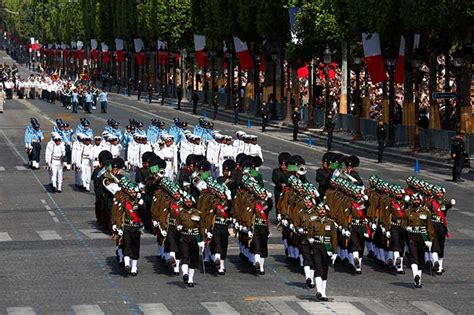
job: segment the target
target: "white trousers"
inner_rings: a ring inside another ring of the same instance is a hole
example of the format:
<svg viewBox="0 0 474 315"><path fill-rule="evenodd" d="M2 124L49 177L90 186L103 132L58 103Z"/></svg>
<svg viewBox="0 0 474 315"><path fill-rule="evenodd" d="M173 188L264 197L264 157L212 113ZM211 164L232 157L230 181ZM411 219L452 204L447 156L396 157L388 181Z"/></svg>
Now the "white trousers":
<svg viewBox="0 0 474 315"><path fill-rule="evenodd" d="M88 190L90 190L91 174L91 164L89 160L88 159L86 163L84 160L81 166L81 178L83 187L87 189Z"/></svg>
<svg viewBox="0 0 474 315"><path fill-rule="evenodd" d="M60 164L55 164L51 165L51 182L54 188L59 189L57 190L62 190L63 174L63 168L61 164L59 163Z"/></svg>

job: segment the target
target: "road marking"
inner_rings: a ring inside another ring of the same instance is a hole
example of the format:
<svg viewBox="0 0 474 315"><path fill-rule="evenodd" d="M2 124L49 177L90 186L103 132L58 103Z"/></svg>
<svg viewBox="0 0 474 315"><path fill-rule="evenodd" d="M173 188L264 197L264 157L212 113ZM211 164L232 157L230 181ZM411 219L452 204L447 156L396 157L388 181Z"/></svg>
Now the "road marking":
<svg viewBox="0 0 474 315"><path fill-rule="evenodd" d="M460 211L460 213L461 213L468 216L473 217L474 217L474 213L465 211Z"/></svg>
<svg viewBox="0 0 474 315"><path fill-rule="evenodd" d="M8 232L0 232L0 242L11 241L12 241L12 239L9 235Z"/></svg>
<svg viewBox="0 0 474 315"><path fill-rule="evenodd" d="M36 314L32 307L8 307L7 310L7 314L10 315L32 315Z"/></svg>
<svg viewBox="0 0 474 315"><path fill-rule="evenodd" d="M78 230L90 239L110 239L111 237L110 235L106 234L99 230L93 229L80 229Z"/></svg>
<svg viewBox="0 0 474 315"><path fill-rule="evenodd" d="M280 313L282 314L289 315L297 315L298 313L291 308L288 304L282 301L268 301L269 304L276 310Z"/></svg>
<svg viewBox="0 0 474 315"><path fill-rule="evenodd" d="M470 238L474 238L474 230L470 229L458 229L459 232L469 237Z"/></svg>
<svg viewBox="0 0 474 315"><path fill-rule="evenodd" d="M445 315L449 315L454 314L454 313L444 308L438 304L434 302L430 301L414 301L410 303L417 308L428 314Z"/></svg>
<svg viewBox="0 0 474 315"><path fill-rule="evenodd" d="M145 303L143 304L138 304L138 305L140 309L143 313L145 315L170 315L173 313L162 303Z"/></svg>
<svg viewBox="0 0 474 315"><path fill-rule="evenodd" d="M395 313L391 311L379 302L368 300L360 300L362 301L352 302L351 303L366 314L395 314Z"/></svg>
<svg viewBox="0 0 474 315"><path fill-rule="evenodd" d="M62 239L60 235L55 231L53 230L46 230L42 231L36 231L36 232L40 237L43 240L60 240Z"/></svg>
<svg viewBox="0 0 474 315"><path fill-rule="evenodd" d="M73 305L72 308L75 314L80 315L100 315L104 314L98 305Z"/></svg>
<svg viewBox="0 0 474 315"><path fill-rule="evenodd" d="M60 222L58 218L56 217L54 217L52 218L55 223L59 223Z"/></svg>
<svg viewBox="0 0 474 315"><path fill-rule="evenodd" d="M264 170L271 170L272 168L266 165L263 165L259 167L261 168L259 169Z"/></svg>
<svg viewBox="0 0 474 315"><path fill-rule="evenodd" d="M342 314L361 315L365 314L356 307L350 303L346 302L337 302L325 303L303 302L297 302L301 307L310 314Z"/></svg>
<svg viewBox="0 0 474 315"><path fill-rule="evenodd" d="M206 308L211 314L228 315L239 315L239 313L231 306L228 303L224 302L201 302L200 304Z"/></svg>
<svg viewBox="0 0 474 315"><path fill-rule="evenodd" d="M50 206L46 205L45 206L46 211L47 210L51 210Z"/></svg>
<svg viewBox="0 0 474 315"><path fill-rule="evenodd" d="M1 166L0 167L0 171L5 171L5 167Z"/></svg>
<svg viewBox="0 0 474 315"><path fill-rule="evenodd" d="M46 205L47 204L46 200L42 199L40 200L42 204Z"/></svg>
<svg viewBox="0 0 474 315"><path fill-rule="evenodd" d="M29 170L24 166L16 166L15 168L20 171L24 171Z"/></svg>
<svg viewBox="0 0 474 315"><path fill-rule="evenodd" d="M54 217L55 215L56 214L52 211L48 211L49 214Z"/></svg>

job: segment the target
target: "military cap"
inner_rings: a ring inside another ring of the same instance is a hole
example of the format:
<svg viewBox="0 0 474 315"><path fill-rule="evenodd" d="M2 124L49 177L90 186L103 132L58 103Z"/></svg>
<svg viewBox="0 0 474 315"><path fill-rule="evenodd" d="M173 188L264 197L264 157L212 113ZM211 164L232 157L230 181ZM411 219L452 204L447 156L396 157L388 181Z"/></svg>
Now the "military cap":
<svg viewBox="0 0 474 315"><path fill-rule="evenodd" d="M283 152L278 155L278 160L279 164L283 164L284 162L286 165L288 160L291 156L291 154L287 152Z"/></svg>
<svg viewBox="0 0 474 315"><path fill-rule="evenodd" d="M236 164L234 161L229 159L230 160L225 160L223 163L223 170L226 170L232 172L235 170Z"/></svg>
<svg viewBox="0 0 474 315"><path fill-rule="evenodd" d="M112 159L112 157L113 157L111 152L107 150L104 150L99 153L98 159L100 163L105 163L107 161Z"/></svg>
<svg viewBox="0 0 474 315"><path fill-rule="evenodd" d="M123 159L119 157L118 157L114 159L113 158L112 164L112 168L117 168L121 169L121 168L125 167L125 163Z"/></svg>

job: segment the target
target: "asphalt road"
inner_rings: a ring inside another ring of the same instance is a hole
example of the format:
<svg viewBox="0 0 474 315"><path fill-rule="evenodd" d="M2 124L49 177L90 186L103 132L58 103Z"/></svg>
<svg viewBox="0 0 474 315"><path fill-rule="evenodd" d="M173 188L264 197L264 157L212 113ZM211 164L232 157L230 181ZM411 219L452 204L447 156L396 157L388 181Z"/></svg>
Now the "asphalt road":
<svg viewBox="0 0 474 315"><path fill-rule="evenodd" d="M306 289L303 275L298 267L287 262L277 229L271 228L270 256L266 263L266 276L256 276L248 265L240 261L235 240L231 241L230 255L225 276L218 276L211 270L195 275L196 288L186 288L180 277L174 277L156 260L156 241L150 234L144 234L139 263L139 275L133 278L127 277L117 267L114 251L114 242L96 226L93 206L94 194L74 190L73 172L66 172L62 195L47 193L48 176L46 170L31 171L25 167L26 155L23 150L24 129L32 116L38 118L47 140L55 118L62 118L75 126L81 117L88 117L96 133L101 133L108 118L115 118L124 126L131 117L149 124L150 119L158 117L170 124L174 116L187 120L192 127L199 117L154 103L150 104L123 96L111 95L109 105L109 113L105 115L96 110L93 114L74 114L63 109L59 103L53 105L41 101L9 100L0 116L0 186L0 314L66 314L125 314L142 312L146 314L254 314L359 314L390 313L431 314L470 313L474 303L474 282L472 256L474 252L474 212L470 206L474 185L472 178L461 184L447 182L451 169L426 168L418 175L428 181L445 184L449 197L457 200L456 207L447 215L452 236L447 242L445 265L446 273L442 276L423 275L423 289L414 289L410 270L404 275L392 274L368 261L364 262L362 275L354 276L339 268L330 268L328 294L333 300L327 303L314 302L314 290ZM293 142L288 132L270 128L264 135L255 127L237 126L221 121L215 121L215 128L225 134L235 135L235 131L244 129L249 133L257 135L264 152L264 165L262 171L267 188L271 189L271 169L277 166L277 154L283 150L304 156L309 167L308 178L313 181L324 150L317 145L309 147L305 142ZM337 150L347 154L362 154L359 170L364 180L374 173L394 183L403 184L405 178L413 173L413 166L400 161L390 160L383 164L375 164L373 156L349 151L344 147L336 146ZM42 160L45 147L43 143Z"/></svg>

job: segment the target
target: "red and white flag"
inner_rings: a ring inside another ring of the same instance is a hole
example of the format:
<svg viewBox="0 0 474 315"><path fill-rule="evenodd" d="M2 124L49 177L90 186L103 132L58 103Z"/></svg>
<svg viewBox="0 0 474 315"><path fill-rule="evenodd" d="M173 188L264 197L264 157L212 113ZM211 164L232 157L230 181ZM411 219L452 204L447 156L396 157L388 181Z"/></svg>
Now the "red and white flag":
<svg viewBox="0 0 474 315"><path fill-rule="evenodd" d="M140 38L135 38L134 40L134 44L135 52L139 52L143 50L144 48L144 44L142 39Z"/></svg>
<svg viewBox="0 0 474 315"><path fill-rule="evenodd" d="M96 39L91 39L91 48L92 50L96 50L98 46L98 43Z"/></svg>
<svg viewBox="0 0 474 315"><path fill-rule="evenodd" d="M238 37L233 37L235 50L236 52L237 57L241 66L241 69L244 70L250 69L254 67L254 64L253 59L248 49L248 47L246 43L241 41Z"/></svg>
<svg viewBox="0 0 474 315"><path fill-rule="evenodd" d="M157 43L157 50L165 50L167 49L167 45L165 41L158 40Z"/></svg>
<svg viewBox="0 0 474 315"><path fill-rule="evenodd" d="M395 71L394 78L395 83L402 84L404 83L404 72L405 52L405 41L404 36L401 36L399 51L398 57L397 58Z"/></svg>
<svg viewBox="0 0 474 315"><path fill-rule="evenodd" d="M32 51L40 50L39 49L39 42L34 39L36 38L32 37L30 39L30 43Z"/></svg>
<svg viewBox="0 0 474 315"><path fill-rule="evenodd" d="M206 60L205 56L204 51L206 44L206 37L207 36L194 34L194 38L195 52L197 62L200 67L205 67L206 65Z"/></svg>
<svg viewBox="0 0 474 315"><path fill-rule="evenodd" d="M372 83L378 83L387 80L385 68L380 46L379 33L363 33L362 36L364 54L368 69L368 70Z"/></svg>

